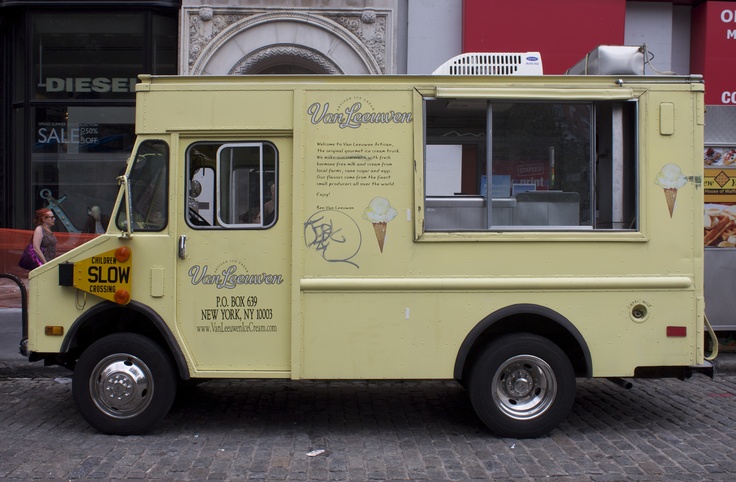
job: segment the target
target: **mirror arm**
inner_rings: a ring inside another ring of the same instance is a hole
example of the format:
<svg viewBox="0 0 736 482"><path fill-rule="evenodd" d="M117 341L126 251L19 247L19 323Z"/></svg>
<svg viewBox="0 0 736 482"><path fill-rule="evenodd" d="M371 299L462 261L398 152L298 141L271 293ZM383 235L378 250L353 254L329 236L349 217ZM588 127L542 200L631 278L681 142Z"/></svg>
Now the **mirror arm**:
<svg viewBox="0 0 736 482"><path fill-rule="evenodd" d="M117 178L119 185L122 185L124 189L125 203L126 224L126 228L122 234L122 238L132 238L133 228L131 221L131 214L132 208L131 195L128 181L128 177L126 175L122 175Z"/></svg>

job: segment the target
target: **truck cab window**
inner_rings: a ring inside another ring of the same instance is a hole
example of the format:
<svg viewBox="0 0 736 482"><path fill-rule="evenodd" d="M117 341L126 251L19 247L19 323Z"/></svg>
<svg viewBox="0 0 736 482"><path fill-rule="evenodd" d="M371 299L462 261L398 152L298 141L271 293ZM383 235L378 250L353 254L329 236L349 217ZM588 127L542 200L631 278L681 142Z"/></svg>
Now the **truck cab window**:
<svg viewBox="0 0 736 482"><path fill-rule="evenodd" d="M130 201L132 209L131 216L131 223L135 231L161 231L167 226L168 200L168 145L162 140L145 140L139 147L132 160L133 164L129 173ZM125 229L126 218L125 207L121 206L117 214L116 224L119 229Z"/></svg>
<svg viewBox="0 0 736 482"><path fill-rule="evenodd" d="M484 99L431 99L425 101L426 122L425 129L425 227L427 231L534 230L636 229L636 154L635 137L636 102L490 102Z"/></svg>
<svg viewBox="0 0 736 482"><path fill-rule="evenodd" d="M278 214L277 191L277 152L273 144L260 142L237 143L219 142L201 142L191 145L187 152L188 183L187 220L192 227L201 228L244 228L257 229L268 228L276 222Z"/></svg>

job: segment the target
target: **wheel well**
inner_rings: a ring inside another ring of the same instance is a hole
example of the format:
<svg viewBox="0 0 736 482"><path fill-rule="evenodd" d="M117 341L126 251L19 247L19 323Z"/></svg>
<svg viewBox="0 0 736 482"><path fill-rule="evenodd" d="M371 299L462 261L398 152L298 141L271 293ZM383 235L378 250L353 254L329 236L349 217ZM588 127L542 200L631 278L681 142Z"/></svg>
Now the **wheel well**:
<svg viewBox="0 0 736 482"><path fill-rule="evenodd" d="M460 381L467 380L468 373L477 358L489 343L503 335L517 333L533 333L548 339L560 347L567 355L577 376L586 377L592 373L592 367L589 350L584 340L572 323L557 313L546 308L534 305L515 305L498 311L484 319L466 338L462 345L456 361L455 372L455 378Z"/></svg>
<svg viewBox="0 0 736 482"><path fill-rule="evenodd" d="M66 336L61 348L62 355L66 366L72 366L82 353L86 349L94 342L108 335L116 333L134 333L146 336L168 351L177 366L180 377L184 379L189 379L189 373L183 354L176 343L172 334L166 325L156 312L145 306L131 301L130 305L122 306L111 303L101 303L87 312L74 323Z"/></svg>

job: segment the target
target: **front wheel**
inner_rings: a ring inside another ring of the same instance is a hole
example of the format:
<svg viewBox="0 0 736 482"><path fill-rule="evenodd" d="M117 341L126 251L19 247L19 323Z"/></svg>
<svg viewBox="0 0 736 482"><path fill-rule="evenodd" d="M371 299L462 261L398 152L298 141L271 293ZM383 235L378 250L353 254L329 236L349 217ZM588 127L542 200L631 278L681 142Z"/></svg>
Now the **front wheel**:
<svg viewBox="0 0 736 482"><path fill-rule="evenodd" d="M545 338L527 333L502 336L487 346L471 368L469 387L470 400L479 418L493 431L500 436L526 438L544 435L559 425L568 415L574 402L576 386L575 374L569 359L559 347Z"/></svg>
<svg viewBox="0 0 736 482"><path fill-rule="evenodd" d="M161 347L149 338L137 334L121 333L107 336L93 343L81 356L74 371L72 383L73 397L79 412L89 424L104 433L123 435L138 434L150 430L168 413L176 394L176 378L173 363Z"/></svg>

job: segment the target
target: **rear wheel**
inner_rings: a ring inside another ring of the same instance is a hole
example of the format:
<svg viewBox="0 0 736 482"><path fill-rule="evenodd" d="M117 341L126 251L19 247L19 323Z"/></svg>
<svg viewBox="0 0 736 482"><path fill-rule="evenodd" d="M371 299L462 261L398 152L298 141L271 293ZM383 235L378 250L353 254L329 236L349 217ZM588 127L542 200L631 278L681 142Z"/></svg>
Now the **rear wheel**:
<svg viewBox="0 0 736 482"><path fill-rule="evenodd" d="M574 371L569 359L559 347L545 338L533 334L523 333L503 336L488 345L472 367L469 382L470 399L479 418L498 435L519 438L536 437L547 433L559 425L568 415L574 402L576 385Z"/></svg>
<svg viewBox="0 0 736 482"><path fill-rule="evenodd" d="M142 433L151 429L168 413L176 394L176 378L173 363L161 347L149 338L138 334L122 333L107 336L93 343L80 357L73 376L73 398L83 418L91 425L104 433L126 435Z"/></svg>

